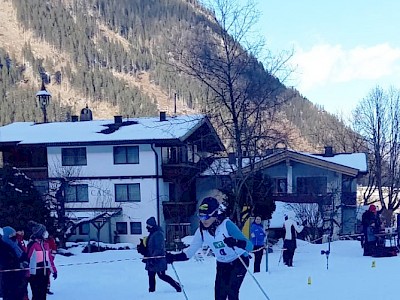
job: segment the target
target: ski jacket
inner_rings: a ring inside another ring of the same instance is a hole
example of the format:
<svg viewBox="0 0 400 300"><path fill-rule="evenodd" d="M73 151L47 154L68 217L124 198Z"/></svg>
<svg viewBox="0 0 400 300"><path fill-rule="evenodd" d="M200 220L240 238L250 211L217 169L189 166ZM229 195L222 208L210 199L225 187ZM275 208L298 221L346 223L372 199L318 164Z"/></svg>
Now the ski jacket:
<svg viewBox="0 0 400 300"><path fill-rule="evenodd" d="M300 225L298 225L296 221L294 219L294 215L292 214L288 214L288 219L284 221L285 236L285 240L295 240L296 238L296 232L299 233L303 230L304 226Z"/></svg>
<svg viewBox="0 0 400 300"><path fill-rule="evenodd" d="M189 259L201 248L203 244L211 248L218 262L229 263L233 261L239 257L237 256L248 256L248 251L252 251L253 247L252 243L246 239L242 232L239 229L232 221L227 218L218 225L215 231L215 236L211 235L207 230L200 231L200 228L197 229L193 237L193 239L189 247L184 250L184 252ZM235 246L233 249L227 246L224 242L225 237L232 237L239 240L246 240L246 250Z"/></svg>
<svg viewBox="0 0 400 300"><path fill-rule="evenodd" d="M57 270L54 264L53 256L51 254L51 250L47 242L42 240L36 239L28 245L28 255L29 261L30 275L37 275L38 270L42 273L46 275L48 272L53 273L57 273Z"/></svg>
<svg viewBox="0 0 400 300"><path fill-rule="evenodd" d="M254 246L263 246L266 235L262 224L258 224L254 222L251 225L250 229L251 241L252 242Z"/></svg>

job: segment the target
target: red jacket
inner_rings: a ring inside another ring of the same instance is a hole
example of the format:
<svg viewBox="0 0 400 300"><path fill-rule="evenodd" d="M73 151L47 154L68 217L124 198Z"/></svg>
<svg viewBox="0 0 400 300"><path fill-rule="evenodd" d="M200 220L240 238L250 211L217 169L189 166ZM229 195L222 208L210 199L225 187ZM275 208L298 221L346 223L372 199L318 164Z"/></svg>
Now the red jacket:
<svg viewBox="0 0 400 300"><path fill-rule="evenodd" d="M29 250L28 254L30 271L30 275L36 275L38 268L44 268L44 274L47 274L47 272L54 273L58 273L54 263L53 255L51 254L51 250L49 244L43 240L35 239L32 244L28 246Z"/></svg>

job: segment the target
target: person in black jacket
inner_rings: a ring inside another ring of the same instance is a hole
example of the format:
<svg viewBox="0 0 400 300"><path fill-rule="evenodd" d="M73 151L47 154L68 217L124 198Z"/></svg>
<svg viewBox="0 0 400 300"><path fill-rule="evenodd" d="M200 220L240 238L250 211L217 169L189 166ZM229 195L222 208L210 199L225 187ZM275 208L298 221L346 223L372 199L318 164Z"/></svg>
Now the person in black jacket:
<svg viewBox="0 0 400 300"><path fill-rule="evenodd" d="M166 274L167 266L167 262L165 256L165 246L164 235L161 228L158 226L154 217L150 217L146 222L146 227L149 232L149 236L147 238L145 242L141 242L137 247L138 252L144 256L143 261L146 265L145 269L148 271L149 283L149 292L155 292L156 288L156 282L155 278L157 274L160 279L170 284L178 292L182 291L180 284Z"/></svg>
<svg viewBox="0 0 400 300"><path fill-rule="evenodd" d="M11 227L8 226L3 228L3 235L0 241L0 265L3 270L15 270L2 273L1 283L3 296L3 300L24 300L25 284L25 271L21 270L24 268L24 262L27 266L27 260L26 255L18 245L16 238L16 231Z"/></svg>
<svg viewBox="0 0 400 300"><path fill-rule="evenodd" d="M363 246L364 250L363 256L370 256L374 255L376 251L377 241L375 234L379 232L380 226L380 222L379 217L377 214L377 210L375 205L371 204L368 210L363 213L362 218L362 222L364 238L364 242Z"/></svg>

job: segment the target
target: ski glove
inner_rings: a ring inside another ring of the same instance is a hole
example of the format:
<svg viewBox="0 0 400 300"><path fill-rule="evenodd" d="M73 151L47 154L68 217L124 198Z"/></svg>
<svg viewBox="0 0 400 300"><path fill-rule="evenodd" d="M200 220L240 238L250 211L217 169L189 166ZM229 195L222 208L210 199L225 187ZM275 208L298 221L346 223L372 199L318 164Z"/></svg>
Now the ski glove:
<svg viewBox="0 0 400 300"><path fill-rule="evenodd" d="M57 279L58 274L57 273L56 271L54 274L53 272L53 276L54 280Z"/></svg>
<svg viewBox="0 0 400 300"><path fill-rule="evenodd" d="M166 258L168 264L172 264L175 261L184 261L188 260L188 258L184 252L182 252L177 254L173 254L169 252L166 252L165 258Z"/></svg>
<svg viewBox="0 0 400 300"><path fill-rule="evenodd" d="M232 237L226 237L224 238L224 242L228 247L232 248L235 247L235 246L240 248L245 249L247 244L245 240L239 240Z"/></svg>

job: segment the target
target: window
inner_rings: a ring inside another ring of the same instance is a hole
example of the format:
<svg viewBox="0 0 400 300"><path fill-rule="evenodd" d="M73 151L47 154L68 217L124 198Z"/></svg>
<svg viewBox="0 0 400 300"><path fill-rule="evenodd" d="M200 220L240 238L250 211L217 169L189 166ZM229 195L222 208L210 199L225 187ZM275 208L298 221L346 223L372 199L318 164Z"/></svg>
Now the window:
<svg viewBox="0 0 400 300"><path fill-rule="evenodd" d="M297 192L298 194L317 195L325 195L327 192L327 178L325 177L298 177L297 180Z"/></svg>
<svg viewBox="0 0 400 300"><path fill-rule="evenodd" d="M79 226L79 235L89 235L90 229L90 224L88 223L84 224L83 224Z"/></svg>
<svg viewBox="0 0 400 300"><path fill-rule="evenodd" d="M88 192L88 185L86 184L78 184L76 185L68 185L65 190L65 202L87 202L89 201Z"/></svg>
<svg viewBox="0 0 400 300"><path fill-rule="evenodd" d="M130 230L131 234L142 234L142 226L141 222L130 222Z"/></svg>
<svg viewBox="0 0 400 300"><path fill-rule="evenodd" d="M113 148L114 160L114 164L138 164L139 162L139 147L137 146L118 146Z"/></svg>
<svg viewBox="0 0 400 300"><path fill-rule="evenodd" d="M118 234L121 234L126 235L127 233L127 222L116 222L116 230Z"/></svg>
<svg viewBox="0 0 400 300"><path fill-rule="evenodd" d="M115 187L115 201L118 202L139 202L141 201L140 190L140 185L139 183L136 183L132 184L116 184Z"/></svg>
<svg viewBox="0 0 400 300"><path fill-rule="evenodd" d="M273 179L274 189L274 193L282 194L283 193L287 193L287 182L286 178L275 178Z"/></svg>
<svg viewBox="0 0 400 300"><path fill-rule="evenodd" d="M81 147L77 148L62 148L62 165L65 166L78 166L87 165L86 148L84 147Z"/></svg>

